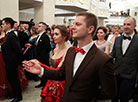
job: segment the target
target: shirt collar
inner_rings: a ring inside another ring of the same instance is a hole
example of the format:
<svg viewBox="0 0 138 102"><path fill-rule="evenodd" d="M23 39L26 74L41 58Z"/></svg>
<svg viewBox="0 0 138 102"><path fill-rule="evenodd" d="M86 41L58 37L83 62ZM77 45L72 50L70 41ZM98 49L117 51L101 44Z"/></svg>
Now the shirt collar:
<svg viewBox="0 0 138 102"><path fill-rule="evenodd" d="M130 35L131 39L132 39L135 33L134 32ZM126 36L125 32L123 35Z"/></svg>
<svg viewBox="0 0 138 102"><path fill-rule="evenodd" d="M85 52L87 53L92 46L93 46L94 42L92 40L90 43L82 47Z"/></svg>
<svg viewBox="0 0 138 102"><path fill-rule="evenodd" d="M44 32L42 32L37 35L41 36Z"/></svg>
<svg viewBox="0 0 138 102"><path fill-rule="evenodd" d="M5 33L7 34L15 29L10 29L10 30Z"/></svg>

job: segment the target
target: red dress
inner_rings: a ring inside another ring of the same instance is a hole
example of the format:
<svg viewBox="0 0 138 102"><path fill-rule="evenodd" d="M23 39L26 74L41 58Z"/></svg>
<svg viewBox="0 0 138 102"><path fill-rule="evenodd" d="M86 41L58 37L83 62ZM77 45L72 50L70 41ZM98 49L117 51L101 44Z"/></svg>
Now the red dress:
<svg viewBox="0 0 138 102"><path fill-rule="evenodd" d="M11 86L6 79L5 65L2 54L1 49L0 50L0 99L4 99L7 95L12 95L13 92L11 91L13 91ZM18 72L21 86L22 90L28 85L28 80L27 80L23 70L20 65L18 68ZM4 38L0 40L0 44L1 46L3 41L4 43L5 38Z"/></svg>
<svg viewBox="0 0 138 102"><path fill-rule="evenodd" d="M61 102L63 97L65 82L66 81L60 81L48 80L48 81L43 89L41 93L41 97L42 99L41 98L42 101L51 102ZM60 58L55 60L51 59L51 63L52 67L56 68L62 59L62 57Z"/></svg>

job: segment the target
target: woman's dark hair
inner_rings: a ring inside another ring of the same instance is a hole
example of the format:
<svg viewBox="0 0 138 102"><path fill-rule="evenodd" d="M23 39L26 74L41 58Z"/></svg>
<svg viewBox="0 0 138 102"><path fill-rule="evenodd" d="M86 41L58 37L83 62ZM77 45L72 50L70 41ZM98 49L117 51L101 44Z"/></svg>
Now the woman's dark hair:
<svg viewBox="0 0 138 102"><path fill-rule="evenodd" d="M106 27L102 26L98 27L96 31L96 36L97 34L99 29L102 29L104 33L107 33L107 31Z"/></svg>
<svg viewBox="0 0 138 102"><path fill-rule="evenodd" d="M67 28L65 25L57 25L57 27L56 25L54 29L59 29L61 34L61 35L66 37L65 41L69 40L68 39L68 34L69 36Z"/></svg>
<svg viewBox="0 0 138 102"><path fill-rule="evenodd" d="M12 18L8 17L5 18L1 21L5 21L6 24L10 24L11 28L13 28L14 24L14 20Z"/></svg>
<svg viewBox="0 0 138 102"><path fill-rule="evenodd" d="M50 31L50 35L51 34L51 30L48 26L48 28L46 28L46 32L49 31Z"/></svg>
<svg viewBox="0 0 138 102"><path fill-rule="evenodd" d="M32 26L31 30L36 34L38 34L38 32L37 29L39 29L34 26Z"/></svg>

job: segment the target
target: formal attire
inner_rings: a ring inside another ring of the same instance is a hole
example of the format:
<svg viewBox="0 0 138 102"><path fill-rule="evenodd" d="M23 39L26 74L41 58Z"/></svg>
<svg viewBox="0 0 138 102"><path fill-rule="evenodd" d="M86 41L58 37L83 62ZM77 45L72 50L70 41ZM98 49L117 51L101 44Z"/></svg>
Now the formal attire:
<svg viewBox="0 0 138 102"><path fill-rule="evenodd" d="M96 39L94 42L99 49L103 51L105 51L105 47L108 45L108 41L105 41L102 43L100 45Z"/></svg>
<svg viewBox="0 0 138 102"><path fill-rule="evenodd" d="M69 50L68 50L64 61L62 66L58 71L54 70L44 69L44 75L41 77L55 80L65 80L65 86L63 98L62 102L94 102L98 99L110 99L114 97L116 93L116 87L114 74L112 61L112 57L105 54L100 50L92 42L87 45L83 47L82 47L86 53L83 56L79 51L77 54L74 48L69 48ZM101 86L101 87L99 90L99 86ZM43 72L42 70L42 72L41 75Z"/></svg>
<svg viewBox="0 0 138 102"><path fill-rule="evenodd" d="M18 36L21 47L21 48L25 48L25 44L29 42L28 41L30 37L31 36L28 36L26 32L22 31L16 31L18 32Z"/></svg>
<svg viewBox="0 0 138 102"><path fill-rule="evenodd" d="M47 34L45 33L41 33L36 41L36 56L37 54L36 58L41 62L49 66L49 54L51 50L50 40Z"/></svg>
<svg viewBox="0 0 138 102"><path fill-rule="evenodd" d="M5 66L5 65L2 54L1 49L0 50L0 76L1 74L0 81L0 99L4 99L5 97L13 95L13 93L14 93L12 88L6 77ZM28 80L27 80L23 70L21 67L21 66L18 67L18 71L21 87L22 91L23 90L27 87L28 83ZM1 40L0 38L0 48L1 46L5 41L6 38L2 38Z"/></svg>
<svg viewBox="0 0 138 102"><path fill-rule="evenodd" d="M37 39L37 37L33 37L35 38L29 39L28 44L29 42L32 46L28 49L25 49L26 52L24 53L25 59L26 60L36 59L36 46L34 46ZM33 80L38 81L39 79L37 75L35 74L30 73L26 71L25 72L26 76L28 80Z"/></svg>
<svg viewBox="0 0 138 102"><path fill-rule="evenodd" d="M107 39L108 42L110 46L110 53L112 51L114 44L115 43L110 40L114 37L115 37L114 34L110 34ZM121 35L120 33L117 37Z"/></svg>
<svg viewBox="0 0 138 102"><path fill-rule="evenodd" d="M60 81L48 80L48 81L45 86L41 93L41 94L42 99L40 100L47 102L61 102L63 97L65 82L66 81ZM61 58L55 59L50 58L51 65L53 68L57 68L57 67L61 61L62 60L62 56Z"/></svg>
<svg viewBox="0 0 138 102"><path fill-rule="evenodd" d="M21 65L21 55L22 53L18 37L17 36L14 32L15 31L11 30L5 34L7 35L5 42L4 42L1 47L2 49L2 53L5 64L6 76L7 79L11 86L12 86L14 94L14 97L22 97L22 95L20 83L18 75L18 70L17 70L20 63Z"/></svg>
<svg viewBox="0 0 138 102"><path fill-rule="evenodd" d="M130 39L127 39L123 36L126 34L124 34L121 36L116 38L113 49L111 53L111 55L114 59L115 57L115 74L117 79L118 93L118 97L113 101L117 102L118 99L120 99L120 102L128 102L128 100L129 100L131 96L131 91L132 93L135 84L136 76L138 65L137 63L138 59L138 35L137 35L133 33L129 38Z"/></svg>
<svg viewBox="0 0 138 102"><path fill-rule="evenodd" d="M45 32L43 32L39 34L37 39L35 43L36 45L36 59L37 59L42 63L49 66L49 61L50 53L51 49L50 40L48 36ZM44 87L47 81L46 79L41 80L43 79L41 79L40 87L41 86L43 86Z"/></svg>

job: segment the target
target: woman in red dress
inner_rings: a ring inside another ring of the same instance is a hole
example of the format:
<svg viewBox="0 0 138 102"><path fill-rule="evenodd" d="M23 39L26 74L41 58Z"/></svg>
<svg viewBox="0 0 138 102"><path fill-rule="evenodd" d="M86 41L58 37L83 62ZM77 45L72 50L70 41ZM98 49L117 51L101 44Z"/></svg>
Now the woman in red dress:
<svg viewBox="0 0 138 102"><path fill-rule="evenodd" d="M65 56L68 49L68 47L67 47L65 42L67 39L68 34L67 29L64 25L57 25L54 30L54 34L53 38L56 44L58 44L57 48L54 49L54 52L50 59L51 65L52 68L53 66L53 70L56 70L56 68L61 66ZM64 91L64 89L65 81L60 81L48 80L48 81L43 89L41 93L41 97L42 99L40 100L47 102L61 102L62 100L63 95Z"/></svg>
<svg viewBox="0 0 138 102"><path fill-rule="evenodd" d="M0 99L5 99L5 97L10 96L12 96L13 92L13 91L11 86L6 79L5 65L2 54L1 49L1 45L5 42L6 38L5 34L2 30L1 21L0 22ZM28 80L27 80L23 70L20 65L18 68L19 77L21 85L22 91L28 84Z"/></svg>

